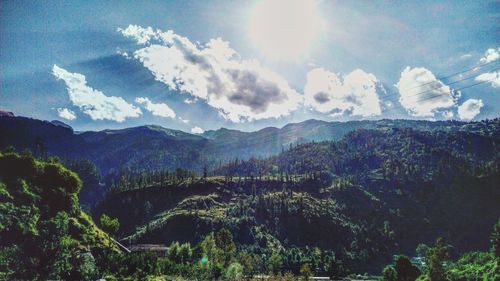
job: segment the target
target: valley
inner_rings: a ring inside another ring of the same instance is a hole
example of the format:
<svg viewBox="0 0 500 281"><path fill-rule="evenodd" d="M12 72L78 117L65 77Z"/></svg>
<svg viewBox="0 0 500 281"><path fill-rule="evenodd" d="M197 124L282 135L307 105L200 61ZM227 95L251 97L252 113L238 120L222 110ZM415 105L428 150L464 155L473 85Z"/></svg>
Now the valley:
<svg viewBox="0 0 500 281"><path fill-rule="evenodd" d="M292 135L304 135L308 138L294 138L287 128L246 133L222 129L199 136L157 127L143 127L112 131L76 133L58 124L19 117L0 117L1 144L6 157L16 149L49 161L59 161L79 172L83 187L80 195L82 206L103 228L102 216L114 218L119 225L112 234L120 243L133 249L147 244L164 249L159 254L165 261L156 260L159 253L146 251L118 254L120 246L108 254L94 250L97 266L106 272L123 276L128 271L126 264L137 266L153 266L149 274L159 272L201 279L201 271L208 279L224 277L226 265L241 266L245 276L271 273L277 275L288 273L298 277L309 270L311 275L335 278L360 275L380 275L384 267L402 254L416 260L430 256L422 248L438 247L436 240L446 241L448 258L454 260L471 251L488 251L493 226L500 217L499 201L500 197L500 119L466 123L393 120L342 124L339 129L336 123L305 121L309 125L296 124L290 125L301 130ZM196 260L210 256L218 262L212 265L197 264ZM34 149L39 139L44 139L45 154ZM427 271L427 265L417 263L419 272ZM82 150L70 150L78 143ZM48 132L59 137L45 138ZM9 130L16 123L16 134ZM244 156L252 151L256 151L254 156ZM461 271L458 261L454 270ZM144 260L137 265L136 257ZM0 179L4 184L6 173Z"/></svg>

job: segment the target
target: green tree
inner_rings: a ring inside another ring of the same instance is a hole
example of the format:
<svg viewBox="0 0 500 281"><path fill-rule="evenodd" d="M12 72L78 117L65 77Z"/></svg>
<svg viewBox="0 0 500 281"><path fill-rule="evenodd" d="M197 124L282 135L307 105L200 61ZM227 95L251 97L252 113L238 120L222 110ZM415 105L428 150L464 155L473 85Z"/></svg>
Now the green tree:
<svg viewBox="0 0 500 281"><path fill-rule="evenodd" d="M269 258L267 262L267 267L269 272L271 272L275 274L279 273L281 269L283 263L281 255L276 251L274 251Z"/></svg>
<svg viewBox="0 0 500 281"><path fill-rule="evenodd" d="M425 244L422 243L417 245L416 252L417 256L425 258L428 256L429 250L429 246Z"/></svg>
<svg viewBox="0 0 500 281"><path fill-rule="evenodd" d="M394 267L395 266L389 265L385 267L382 273L384 281L397 281L397 273Z"/></svg>
<svg viewBox="0 0 500 281"><path fill-rule="evenodd" d="M204 275L204 279L219 279L224 271L225 266L224 261L226 257L226 253L223 253L217 244L214 233L210 233L210 234L206 236L199 246L201 250L202 259L201 262L201 271Z"/></svg>
<svg viewBox="0 0 500 281"><path fill-rule="evenodd" d="M109 246L108 251L112 250L111 249L112 241L111 237L116 234L119 228L119 222L117 218L112 218L105 214L102 214L100 218L100 222L101 228L107 235L109 240Z"/></svg>
<svg viewBox="0 0 500 281"><path fill-rule="evenodd" d="M102 230L109 234L110 236L116 234L116 233L118 230L120 225L118 219L116 218L112 218L105 214L102 214L100 218L100 222Z"/></svg>
<svg viewBox="0 0 500 281"><path fill-rule="evenodd" d="M449 258L448 248L443 239L444 238L438 238L436 241L434 246L429 250L428 267L429 268L428 272L428 276L431 281L440 281L445 280L445 269L443 265Z"/></svg>
<svg viewBox="0 0 500 281"><path fill-rule="evenodd" d="M175 241L176 242L172 242L170 246L169 246L167 250L166 257L171 261L177 264L180 263L181 263L180 254L179 256L180 248L179 242Z"/></svg>
<svg viewBox="0 0 500 281"><path fill-rule="evenodd" d="M221 262L226 266L228 265L231 259L234 255L236 252L236 246L233 240L233 237L231 232L227 229L224 228L215 233L215 241L216 247L220 250L219 252L222 259Z"/></svg>
<svg viewBox="0 0 500 281"><path fill-rule="evenodd" d="M490 237L491 251L497 258L500 258L500 219L499 219L493 228L493 231Z"/></svg>
<svg viewBox="0 0 500 281"><path fill-rule="evenodd" d="M243 267L243 274L246 276L252 277L255 273L256 275L259 265L258 257L254 254L249 253L245 251L241 251L243 252L240 252L238 260Z"/></svg>
<svg viewBox="0 0 500 281"><path fill-rule="evenodd" d="M309 280L312 275L312 271L308 263L303 263L300 269L300 273L304 281L305 281Z"/></svg>
<svg viewBox="0 0 500 281"><path fill-rule="evenodd" d="M192 259L192 254L193 252L190 243L185 243L179 246L178 255L181 263L185 264L189 263Z"/></svg>
<svg viewBox="0 0 500 281"><path fill-rule="evenodd" d="M234 262L230 264L225 273L225 278L229 280L241 280L241 279L243 276L243 267L240 263L236 262Z"/></svg>
<svg viewBox="0 0 500 281"><path fill-rule="evenodd" d="M208 176L208 169L206 165L204 165L203 170L203 177L205 180Z"/></svg>

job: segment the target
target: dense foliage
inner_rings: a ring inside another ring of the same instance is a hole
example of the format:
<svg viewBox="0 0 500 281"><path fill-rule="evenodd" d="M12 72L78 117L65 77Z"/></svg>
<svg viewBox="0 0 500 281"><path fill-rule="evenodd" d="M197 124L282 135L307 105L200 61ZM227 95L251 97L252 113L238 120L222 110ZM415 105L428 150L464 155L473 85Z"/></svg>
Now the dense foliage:
<svg viewBox="0 0 500 281"><path fill-rule="evenodd" d="M109 242L103 232L96 227L91 218L80 210L77 196L82 184L77 175L64 167L54 158L46 162L34 159L29 153L21 155L11 152L0 153L0 280L44 280L51 279L74 280L90 280L96 277L98 272L92 254L98 252L105 247L110 247Z"/></svg>
<svg viewBox="0 0 500 281"><path fill-rule="evenodd" d="M397 222L388 217L389 224L394 230L395 239L400 241L405 252L411 251L419 241L430 242L438 236L443 236L462 250L471 250L485 247L489 227L500 215L498 200L500 196L500 175L499 121L485 122L470 131L445 132L441 131L421 131L410 129L360 130L349 134L340 141L302 144L275 157L260 160L236 161L217 172L230 177L261 177L272 176L286 179L297 174L316 181L324 181L328 187L332 177L334 182L347 181L362 188L380 200L398 217Z"/></svg>
<svg viewBox="0 0 500 281"><path fill-rule="evenodd" d="M281 129L266 129L254 134L222 130L208 133L203 137L151 126L121 130L75 134L68 129L48 123L43 125L59 137L53 142L68 150L61 154L64 164L48 155L60 153L47 147L43 141L35 142L35 159L29 152L20 154L7 150L0 154L0 279L41 280L51 279L64 280L149 280L181 277L191 280L239 280L265 274L272 280L292 280L320 275L334 277L375 274L386 280L495 280L499 278L500 222L491 227L500 217L499 199L500 195L500 119L472 123L384 121L347 124L337 131L343 138L327 136L334 130L329 122L309 124L326 131L304 134L305 128L297 125ZM150 251L120 252L113 238L128 246L154 244L163 249L159 252ZM21 120L28 123L35 133L19 130L15 136L28 135L17 147L28 147L37 131L35 121ZM294 130L308 137L290 144ZM82 210L82 204L99 224L100 230ZM273 146L257 145L258 138L271 142ZM250 155L271 155L280 152L268 158L257 158ZM360 124L372 128L353 131ZM80 145L78 155L71 146ZM316 139L333 141L305 142Z"/></svg>
<svg viewBox="0 0 500 281"><path fill-rule="evenodd" d="M385 267L382 273L383 280L388 281L399 280L440 281L447 280L451 281L474 280L500 280L500 257L492 250L489 252L468 252L464 254L455 261L450 258L449 252L452 246L446 244L442 238L438 238L432 247L426 247L426 251L419 253L412 263L406 256L397 256L395 265L389 265ZM495 226L491 236L495 238L498 234L496 227L500 224L500 220Z"/></svg>

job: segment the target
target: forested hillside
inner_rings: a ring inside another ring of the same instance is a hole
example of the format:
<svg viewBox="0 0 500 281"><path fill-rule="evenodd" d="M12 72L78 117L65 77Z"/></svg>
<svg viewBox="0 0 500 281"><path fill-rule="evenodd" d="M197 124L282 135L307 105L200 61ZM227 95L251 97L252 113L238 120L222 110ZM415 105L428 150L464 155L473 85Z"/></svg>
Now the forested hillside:
<svg viewBox="0 0 500 281"><path fill-rule="evenodd" d="M372 129L356 128L346 124L339 135L329 130L331 123L310 121L304 126L293 124L281 129L268 129L254 133L221 130L200 136L151 126L112 131L76 133L64 125L22 118L2 122L2 148L12 144L19 149L32 149L35 157L28 151L18 154L8 147L0 154L1 228L0 272L3 279L40 280L48 278L94 280L98 277L141 280L155 276L181 276L199 280L222 279L235 280L260 274L269 274L277 280L292 280L298 276L323 275L337 278L359 273L382 274L386 280L413 280L420 275L421 280L478 280L498 277L499 224L492 228L500 217L500 119L466 123L451 122L387 121L366 122ZM169 245L167 250L159 256L141 252L121 253L109 239L111 235L126 245L147 244ZM266 151L256 143L264 134L273 139L275 150ZM81 209L78 195L86 207L109 233L103 233ZM294 129L309 137L286 145ZM270 157L245 157L252 149ZM56 136L43 140L40 136L45 134ZM108 173L102 173L102 167L108 167ZM275 137L289 134L284 140ZM58 154L63 160L49 156Z"/></svg>
<svg viewBox="0 0 500 281"><path fill-rule="evenodd" d="M106 249L114 250L115 246L111 244L107 235L95 225L90 216L80 210L78 195L82 183L75 173L67 169L54 159L47 161L42 161L35 159L29 154L20 155L12 152L1 152L0 158L0 280L90 280L97 277L99 272L94 257L100 255Z"/></svg>
<svg viewBox="0 0 500 281"><path fill-rule="evenodd" d="M282 270L298 273L300 265L300 256L311 250L318 251L318 261L328 256L341 263L315 270L320 274L330 274L344 270L354 272L377 272L399 252L413 257L419 243L432 244L439 236L455 247L449 253L455 257L467 251L487 248L492 226L500 216L498 205L500 197L499 119L467 125L456 130L428 131L405 128L383 128L375 130L359 130L348 134L341 140L296 145L276 156L265 159L236 160L214 172L219 177L197 177L193 175L172 173L146 173L117 185L95 211L96 217L103 213L109 213L123 221L121 236L126 243L170 243L174 241L197 243L207 234L221 228L229 229L238 247L254 254L269 258L277 248L282 259ZM269 261L263 258L263 264Z"/></svg>
<svg viewBox="0 0 500 281"><path fill-rule="evenodd" d="M282 128L267 128L254 132L243 132L235 130L222 129L206 132L202 135L195 135L176 130L167 129L159 126L145 126L116 130L105 130L97 132L76 132L69 126L59 121L51 122L22 117L16 117L12 114L0 115L0 150L11 146L19 151L28 150L38 157L43 158L56 156L81 176L84 184L81 194L81 203L88 208L100 200L108 188L123 177L154 171L175 170L179 168L192 171L199 175L206 169L212 171L236 160L240 161L258 157L260 158L278 154L293 145L314 141L337 140L352 131L362 128L403 128L412 127L424 130L461 130L468 126L476 126L482 123L465 123L453 121L440 122L397 120L330 122L311 120L287 125Z"/></svg>

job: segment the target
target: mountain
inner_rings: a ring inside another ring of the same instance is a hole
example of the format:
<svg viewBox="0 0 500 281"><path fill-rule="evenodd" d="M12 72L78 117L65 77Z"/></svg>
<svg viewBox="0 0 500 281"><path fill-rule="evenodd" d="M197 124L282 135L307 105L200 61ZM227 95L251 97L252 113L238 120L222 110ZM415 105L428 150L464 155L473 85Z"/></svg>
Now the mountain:
<svg viewBox="0 0 500 281"><path fill-rule="evenodd" d="M12 145L19 150L27 149L39 154L55 155L65 159L87 159L95 163L105 176L114 170L130 169L135 170L168 169L174 170L179 167L199 171L206 165L211 169L235 159L245 160L254 157L266 157L277 154L290 145L314 141L337 140L352 131L362 128L367 129L389 127L403 128L408 127L426 130L458 128L466 123L450 121L431 122L427 121L393 120L337 122L329 122L314 120L309 120L299 123L289 124L280 129L271 127L252 132L243 132L224 128L214 131L207 131L201 136L164 128L159 126L144 126L115 130L107 130L96 132L74 132L71 127L59 121L50 122L22 117L0 116L0 150Z"/></svg>
<svg viewBox="0 0 500 281"><path fill-rule="evenodd" d="M456 256L467 251L488 248L488 238L492 226L500 216L498 201L500 195L500 118L438 130L417 130L413 128L383 127L376 129L361 129L348 133L340 140L299 144L270 158L233 161L214 171L217 176L204 178L172 174L145 174L118 185L94 210L94 217L106 212L120 219L123 223L120 235L125 243L170 243L175 241L197 243L210 232L223 228L230 229L238 248L257 254L271 255L266 249L277 249L283 256L285 269L297 273L299 265L294 257L317 248L321 257L331 252L343 263L343 267L356 272L381 272L381 266L388 263L397 252L412 256L419 243L431 244L440 236L454 246L452 255Z"/></svg>
<svg viewBox="0 0 500 281"><path fill-rule="evenodd" d="M113 181L119 181L123 175L140 173L145 171L186 169L201 173L206 166L209 172L235 160L244 160L267 157L278 154L292 145L314 141L338 140L350 132L360 129L389 128L414 128L422 130L444 130L449 131L475 128L477 122L465 123L454 121L431 122L427 121L392 120L337 122L310 120L299 123L289 124L280 129L271 127L252 132L243 132L224 128L214 131L207 131L202 136L164 128L159 126L144 126L115 130L76 132L68 125L59 121L48 122L29 118L4 115L0 117L0 150L12 146L19 151L30 150L38 157L58 156L78 172L84 173L84 186L81 197L83 205L91 205L100 199L105 191L100 183L106 182L109 187ZM77 164L83 161L90 161L92 164Z"/></svg>
<svg viewBox="0 0 500 281"><path fill-rule="evenodd" d="M287 124L282 129L271 127L266 128L253 132L244 132L222 128L218 130L206 132L202 135L211 140L213 152L218 154L225 162L234 160L236 158L242 160L254 157L266 157L277 154L291 145L315 141L338 140L350 132L360 129L391 128L414 128L422 130L449 129L457 129L466 123L455 121L439 121L435 122L416 120L388 120L366 121L330 122L316 120L307 120L302 122Z"/></svg>
<svg viewBox="0 0 500 281"><path fill-rule="evenodd" d="M0 117L14 117L15 115L14 116L13 112L6 111L0 110Z"/></svg>
<svg viewBox="0 0 500 281"><path fill-rule="evenodd" d="M16 246L0 250L6 269L0 264L0 276L15 266L34 269L19 276L46 276L53 279L63 279L66 271L77 277L84 268L95 266L122 279L134 275L138 280L159 272L207 280L218 279L235 267L251 274L291 272L298 275L306 264L317 275L337 277L360 272L378 273L399 253L424 259L439 249L447 249L453 259L470 250L486 250L492 225L499 219L500 177L500 119L464 123L452 121L440 122L397 120L362 121L340 123L311 120L278 128L266 128L252 133L225 129L207 132L200 136L156 126L146 126L96 132L76 132L65 124L36 120L22 117L0 116L0 207L2 211L0 226L2 241ZM110 216L121 222L116 238L126 244L171 244L161 258L145 253L96 255L95 263L84 260L79 253L87 251L101 252L107 238L80 209L77 196L82 179L83 185L79 196L95 219ZM463 256L451 269L456 276L468 276L483 263L489 266L481 271L491 276L497 257L490 253L470 253ZM36 253L35 260L23 260L21 253L27 248ZM59 155L65 165L79 174L79 178L56 160L48 156ZM439 238L432 250L420 252L439 237L443 237L449 247ZM31 150L37 159L28 152L14 153L10 147ZM500 241L494 233L493 248ZM47 252L50 259L41 259Z"/></svg>

